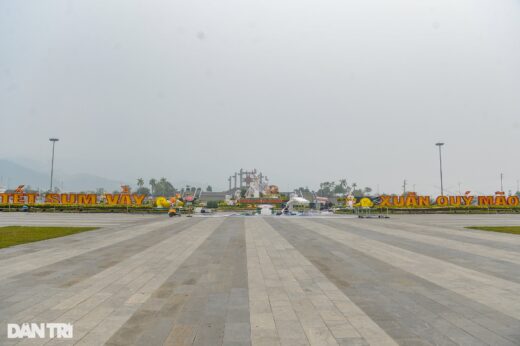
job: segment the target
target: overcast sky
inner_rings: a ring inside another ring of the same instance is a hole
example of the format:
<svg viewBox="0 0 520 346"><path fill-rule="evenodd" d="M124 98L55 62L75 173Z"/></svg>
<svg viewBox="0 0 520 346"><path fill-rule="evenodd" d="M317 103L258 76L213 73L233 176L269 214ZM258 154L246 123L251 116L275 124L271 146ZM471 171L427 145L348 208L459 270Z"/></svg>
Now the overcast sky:
<svg viewBox="0 0 520 346"><path fill-rule="evenodd" d="M189 180L227 188L226 177L240 168L259 168L284 190L300 186L317 187L320 181L343 178L385 192L399 192L404 178L421 193L439 193L439 165L436 141L445 141L444 154L445 187L455 193L459 187L488 194L500 188L500 171L505 174L505 189L515 189L520 175L520 1L516 0L260 0L162 0L133 0L35 1L0 0L0 158L34 161L35 165L49 166L51 149L48 137L60 137L56 152L56 171L64 173L90 173L116 179L166 177L174 181Z"/></svg>

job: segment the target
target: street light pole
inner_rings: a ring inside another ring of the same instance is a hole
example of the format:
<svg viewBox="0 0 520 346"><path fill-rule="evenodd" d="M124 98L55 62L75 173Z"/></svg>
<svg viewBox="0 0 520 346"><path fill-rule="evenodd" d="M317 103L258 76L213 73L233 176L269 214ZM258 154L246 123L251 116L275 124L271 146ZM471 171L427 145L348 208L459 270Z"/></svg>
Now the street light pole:
<svg viewBox="0 0 520 346"><path fill-rule="evenodd" d="M442 164L442 156L441 147L445 144L441 142L439 142L434 145L438 146L439 150L439 155L440 169L440 173L441 191L441 196L443 196L443 181Z"/></svg>
<svg viewBox="0 0 520 346"><path fill-rule="evenodd" d="M49 142L50 140L52 143L52 156L51 167L50 186L50 192L52 192L53 184L53 171L54 161L55 143L60 140L57 138L49 138Z"/></svg>

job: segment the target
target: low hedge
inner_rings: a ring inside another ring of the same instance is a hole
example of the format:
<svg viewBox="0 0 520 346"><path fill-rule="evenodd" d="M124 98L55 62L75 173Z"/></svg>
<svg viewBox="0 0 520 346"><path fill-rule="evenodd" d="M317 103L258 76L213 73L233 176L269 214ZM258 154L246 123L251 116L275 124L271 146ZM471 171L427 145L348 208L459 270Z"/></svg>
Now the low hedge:
<svg viewBox="0 0 520 346"><path fill-rule="evenodd" d="M41 204L37 205L29 205L27 211L30 212L75 212L98 213L166 213L168 209L160 209L149 206L137 206L131 205L127 206L121 205L72 205L50 204ZM0 212L21 211L23 207L22 205L16 205L0 204Z"/></svg>
<svg viewBox="0 0 520 346"><path fill-rule="evenodd" d="M437 213L458 214L486 214L491 213L495 214L500 213L507 213L509 214L520 213L520 207L486 207L470 206L468 207L449 207L413 208L399 208L395 207L383 208L376 207L368 209L372 212L377 213L407 214L433 214ZM359 211L365 211L361 208L354 209L339 209L334 213L343 214L355 214Z"/></svg>

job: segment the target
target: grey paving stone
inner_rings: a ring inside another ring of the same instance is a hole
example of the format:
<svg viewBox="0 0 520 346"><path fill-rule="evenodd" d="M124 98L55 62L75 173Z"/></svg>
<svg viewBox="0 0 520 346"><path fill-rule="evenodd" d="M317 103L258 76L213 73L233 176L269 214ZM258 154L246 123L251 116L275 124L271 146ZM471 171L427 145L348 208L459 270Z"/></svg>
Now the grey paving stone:
<svg viewBox="0 0 520 346"><path fill-rule="evenodd" d="M27 218L31 224L92 224L100 226L100 230L0 250L0 321L27 322L72 320L76 326L74 341L44 340L23 340L19 345L132 345L325 345L382 345L396 343L403 345L520 345L520 306L516 290L507 291L519 283L520 236L462 230L462 225L481 224L519 224L520 216L397 216L388 220L278 218L189 218L169 219L162 216L140 217L117 215L32 215ZM19 342L6 339L6 328L0 328L0 344L11 345ZM19 223L24 220L22 215L13 214L0 221ZM471 285L453 274L466 275Z"/></svg>
<svg viewBox="0 0 520 346"><path fill-rule="evenodd" d="M213 232L210 236L156 292L154 296L146 301L143 305L111 339L119 338L126 341L137 340L144 344L156 344L175 339L178 331L184 332L188 328L176 329L176 325L187 326L193 336L193 343L197 345L207 345L220 344L223 340L243 342L250 340L249 313L247 303L247 275L245 256L243 220L238 219L229 219ZM125 339L126 325L139 324L141 329L137 338L133 329L131 336ZM232 272L240 272L246 279L232 280ZM156 313L143 320L140 315L152 309ZM216 271L217 275L207 278L210 271ZM242 336L247 333L247 340ZM246 285L240 286L240 281ZM241 246L242 250L236 248Z"/></svg>
<svg viewBox="0 0 520 346"><path fill-rule="evenodd" d="M246 342L246 343L250 342L250 326L249 322L226 322L225 326L224 337L224 342Z"/></svg>
<svg viewBox="0 0 520 346"><path fill-rule="evenodd" d="M458 312L465 312L459 317L477 329L471 334L461 323L457 326L442 315L452 311L449 302L442 299L433 300L423 292L440 293L440 297L447 296L463 305L468 299L439 287L423 279L381 262L356 250L352 247L347 247L312 231L312 224L306 228L284 220L273 219L267 221L314 264L351 299L371 317L396 340L406 343L418 340L431 344L456 344L460 342L471 342L475 344L491 344L510 345L513 341L509 335L498 335L495 331L471 321L479 315L474 309L475 305L487 312L502 317L511 322L511 318L474 302L472 306ZM322 220L317 223L330 223ZM341 228L349 233L350 229Z"/></svg>
<svg viewBox="0 0 520 346"><path fill-rule="evenodd" d="M317 222L338 228L347 227L349 232L368 238L384 242L384 243L394 245L398 247L444 260L471 269L483 272L512 281L520 282L520 265L503 260L499 257L493 258L475 253L459 251L437 245L407 239L394 235L383 234L373 230L367 229L372 225L365 225L361 228L352 225L348 225L339 220L318 220Z"/></svg>
<svg viewBox="0 0 520 346"><path fill-rule="evenodd" d="M342 338L337 340L340 346L368 346L370 345L367 341L362 338Z"/></svg>

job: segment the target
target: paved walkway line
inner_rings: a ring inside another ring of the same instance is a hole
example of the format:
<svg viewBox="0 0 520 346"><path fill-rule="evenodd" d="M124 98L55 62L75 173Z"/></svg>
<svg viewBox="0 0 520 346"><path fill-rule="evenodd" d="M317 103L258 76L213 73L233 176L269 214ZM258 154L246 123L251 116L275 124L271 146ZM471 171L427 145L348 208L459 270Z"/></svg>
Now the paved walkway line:
<svg viewBox="0 0 520 346"><path fill-rule="evenodd" d="M312 264L263 219L246 219L246 241L248 248L248 265L252 270L249 286L253 345L264 344L261 336L269 333L270 337L277 337L281 344L303 344L305 340L297 339L303 329L308 343L312 345L333 345L351 342L366 343L377 345L396 345L395 341L387 334L333 284ZM273 335L273 327L277 328Z"/></svg>
<svg viewBox="0 0 520 346"><path fill-rule="evenodd" d="M276 330L273 311L272 311L264 278L262 272L262 265L258 256L257 245L254 238L258 230L258 225L250 222L246 219L246 248L248 276L249 304L251 327L251 339L252 345L259 346L273 346L280 345L280 339ZM307 343L306 338L303 342Z"/></svg>
<svg viewBox="0 0 520 346"><path fill-rule="evenodd" d="M354 227L407 239L427 244L435 245L446 248L478 255L510 262L516 264L520 264L520 252L515 252L504 250L502 250L482 245L467 243L461 241L427 235L400 230L399 229L380 225L375 223L364 224L358 223L341 223L332 221L339 227L352 225Z"/></svg>
<svg viewBox="0 0 520 346"><path fill-rule="evenodd" d="M115 232L107 232L102 236L98 233L97 236L89 240L82 241L81 246L73 246L67 247L65 243L60 247L60 241L66 241L62 238L55 238L51 239L55 244L49 249L14 257L10 259L0 260L0 276L4 280L10 277L54 263L75 256L125 240L130 239L136 236L156 230L158 226L166 226L168 222L162 220L151 224L134 226ZM82 235L83 233L72 235L73 236ZM102 230L92 232L103 232ZM180 222L176 219L175 222Z"/></svg>
<svg viewBox="0 0 520 346"><path fill-rule="evenodd" d="M209 236L220 222L201 222L180 233L176 234L164 241L130 257L74 286L62 290L57 294L23 311L12 317L15 322L23 322L35 320L63 322L63 320L72 321L75 327L74 333L76 341L94 328L105 318L112 320L117 316L122 315L128 318L166 278ZM0 333L6 333L2 329ZM112 333L118 329L114 328Z"/></svg>
<svg viewBox="0 0 520 346"><path fill-rule="evenodd" d="M510 244L518 244L520 247L520 239L517 235L497 232L490 232L467 229L450 225L441 226L416 223L412 221L407 222L403 221L390 220L389 225L397 227L401 226L414 231L415 232L420 232L420 230L432 230L439 233L450 235L454 234L461 235L465 237L473 238L481 240L485 240ZM504 225L499 221L497 221L496 225ZM471 226L471 219L467 221ZM477 224L474 226L478 226L478 222Z"/></svg>
<svg viewBox="0 0 520 346"><path fill-rule="evenodd" d="M120 286L129 280L127 279L134 275L148 276L144 271L150 268L149 254L161 250L161 244L158 244L153 247L132 256L107 269L100 272L77 284L67 288L56 289L57 293L51 296L41 297L36 297L38 303L20 310L12 317L16 320L25 321L29 319L42 318L51 311L63 314L62 308L56 309L60 306L66 309L65 305L70 304L74 305L73 302L81 302L86 300L89 292L95 292L104 289L113 283ZM177 240L182 239L180 234L173 237Z"/></svg>
<svg viewBox="0 0 520 346"><path fill-rule="evenodd" d="M26 309L31 309L38 312L39 307L47 301L50 297L55 296L65 295L64 300L70 291L66 289L44 285L38 289L40 287L35 287L31 290L24 290L13 294L11 283L16 283L17 275L5 280L0 281L0 289L4 288L5 294L9 294L9 297L2 302L6 303L13 302L10 306L0 308L0 321L4 315L6 316L16 314ZM90 251L82 252L84 255L96 250L96 248L108 248L116 246L122 242L128 242L143 236L152 232L161 229L166 225L160 223L153 228L155 224L141 227L147 230L135 230L133 228L126 233L131 237L127 239L126 237L119 242L109 242L103 246L96 247ZM100 278L104 275L109 276L119 267L112 266L97 273L94 277ZM72 290L85 286L81 282L73 286ZM97 238L103 242L103 233L98 233ZM88 235L80 232L78 240L81 244L82 235ZM59 276L55 279L59 282ZM90 241L86 240L87 246ZM31 271L26 274L31 275ZM80 244L79 248L83 248ZM180 224L177 221L176 225ZM85 281L88 283L92 281ZM89 234L89 237L93 235Z"/></svg>
<svg viewBox="0 0 520 346"><path fill-rule="evenodd" d="M422 289L446 293L464 301L468 300L453 292L437 286L418 277L331 239L315 233L308 227L301 227L289 221L281 221L267 220L273 227L299 251L321 270L323 274L394 339L397 343L406 345L429 344L436 345L455 346L459 344L477 346L495 345L514 346L514 344L492 332L496 325L485 324L481 327L472 324L473 333L471 334L449 322L443 315L448 314L455 315L467 325L469 320L465 318L468 314L456 315L452 309L436 303L421 294ZM505 317L511 321L514 319L471 301L483 308L478 312L485 313L492 312L490 317ZM502 335L514 335L514 329L501 330ZM481 340L492 340L489 344Z"/></svg>
<svg viewBox="0 0 520 346"><path fill-rule="evenodd" d="M369 239L325 225L313 222L312 230L317 233L339 242L417 276L479 302L514 318L520 319L520 284L468 269L440 260L377 241ZM291 221L305 227L301 220L292 219Z"/></svg>
<svg viewBox="0 0 520 346"><path fill-rule="evenodd" d="M212 233L224 220L208 220L198 224L191 228L187 232L183 232L180 237L174 237L162 242L162 250L157 249L151 250L147 257L158 257L162 263L152 273L148 273L152 275L148 280L138 280L138 285L133 286L137 289L128 292L124 292L122 296L115 295L114 302L109 306L112 308L110 312L105 314L98 314L98 311L93 310L75 323L78 328L89 332L84 334L83 338L76 344L81 345L97 345L105 343L151 296L179 267ZM96 308L101 311L107 307L105 303Z"/></svg>
<svg viewBox="0 0 520 346"><path fill-rule="evenodd" d="M131 344L142 345L250 345L250 334L246 251L244 225L244 219L236 218L228 218L218 227L209 236L152 295L108 341L106 345L123 346Z"/></svg>

